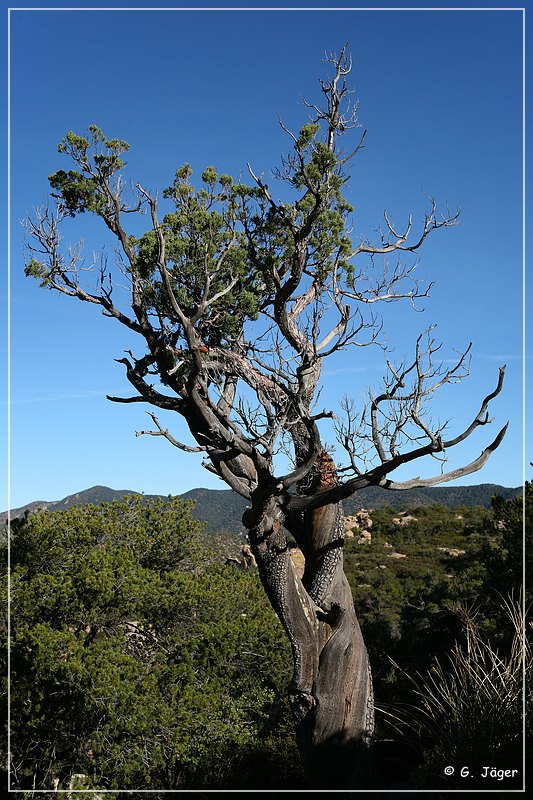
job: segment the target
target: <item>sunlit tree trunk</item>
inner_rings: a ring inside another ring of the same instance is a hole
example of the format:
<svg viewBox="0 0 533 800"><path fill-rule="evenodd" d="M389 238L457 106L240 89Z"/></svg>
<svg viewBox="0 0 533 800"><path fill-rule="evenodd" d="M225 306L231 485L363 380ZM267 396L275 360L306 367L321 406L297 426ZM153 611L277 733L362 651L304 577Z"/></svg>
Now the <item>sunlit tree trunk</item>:
<svg viewBox="0 0 533 800"><path fill-rule="evenodd" d="M341 503L331 504L320 509L296 515L286 514L276 497L271 496L252 506L250 517L254 520L249 530L251 544L266 592L290 639L294 658L294 673L289 692L289 699L295 721L297 740L310 785L314 788L358 788L364 782L374 723L374 709L370 667L366 649L354 607L351 590L343 570L344 518ZM291 532L300 546L305 558L305 570L301 580L294 569L283 526ZM325 455L320 461L321 475L309 485L309 491L317 492L319 482L335 480L331 459Z"/></svg>

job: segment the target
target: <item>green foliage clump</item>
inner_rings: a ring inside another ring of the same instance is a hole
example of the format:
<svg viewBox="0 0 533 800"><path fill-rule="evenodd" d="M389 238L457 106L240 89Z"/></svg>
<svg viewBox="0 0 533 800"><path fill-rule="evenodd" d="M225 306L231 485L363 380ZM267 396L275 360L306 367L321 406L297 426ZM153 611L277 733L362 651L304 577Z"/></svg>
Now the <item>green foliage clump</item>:
<svg viewBox="0 0 533 800"><path fill-rule="evenodd" d="M50 186L60 194L52 195L61 200L62 205L67 214L71 216L88 211L102 214L112 206L110 181L113 175L125 165L120 155L129 149L128 143L117 138L107 139L101 130L96 125L90 125L87 138L69 131L58 145L58 152L68 154L83 170L60 170L49 176Z"/></svg>
<svg viewBox="0 0 533 800"><path fill-rule="evenodd" d="M485 538L481 556L487 568L487 590L494 593L505 594L511 586L516 585L517 579L524 577L525 603L528 608L533 600L533 484L526 481L523 495L507 500L497 497L493 499L492 514L483 527Z"/></svg>
<svg viewBox="0 0 533 800"><path fill-rule="evenodd" d="M243 188L228 175L219 175L213 166L206 167L201 176L202 186L197 190L189 183L193 172L188 163L176 171L173 185L165 190L164 197L173 201L175 208L164 216L162 226L165 245L165 255L174 297L187 316L193 317L207 291L216 298L203 316L199 330L205 343L213 346L236 336L245 320L254 320L258 316L263 284L261 277L250 266L246 236L243 230L237 230L235 223L242 211ZM147 307L161 309L173 318L158 271L159 242L154 231L149 229L138 241L136 266L145 281L145 299Z"/></svg>
<svg viewBox="0 0 533 800"><path fill-rule="evenodd" d="M254 320L273 303L274 290L290 269L297 272L304 266L319 286L334 274L344 274L353 289L353 266L348 263L353 246L347 232L347 216L354 210L341 193L346 181L346 157L340 157L330 139L331 133L317 122L304 125L294 140L294 151L283 160L282 168L274 171L275 177L289 184L300 195L289 202L275 202L260 178L250 187L208 165L201 174L199 187L192 186L193 167L187 163L176 169L173 183L162 195L175 206L155 224L156 205L150 205L152 226L139 236L128 235L123 228L123 213L137 211L152 201L139 185L136 200L131 206L125 202L121 172L124 165L122 155L130 149L128 143L118 138L109 139L93 124L84 136L68 131L57 148L73 161L75 169L60 169L48 177L61 217L90 212L99 216L120 241L126 256L126 268L139 283L138 289L144 311L167 320L170 329L182 321L175 315L175 303L193 324L207 346L229 345L241 334L245 323ZM72 290L69 273L53 253L48 265L32 255L25 272L48 286L53 276L56 289L62 282Z"/></svg>
<svg viewBox="0 0 533 800"><path fill-rule="evenodd" d="M201 525L191 517L191 505L172 497L165 501L147 501L141 497L129 497L124 501L57 512L39 512L14 522L11 549L11 659L12 783L20 789L71 789L81 779L85 788L152 790L226 786L243 764L243 774L254 780L244 766L249 755L270 737L271 747L280 748L275 726L287 724L287 706L278 691L289 683L287 642L265 598L257 577L214 561L199 541Z"/></svg>

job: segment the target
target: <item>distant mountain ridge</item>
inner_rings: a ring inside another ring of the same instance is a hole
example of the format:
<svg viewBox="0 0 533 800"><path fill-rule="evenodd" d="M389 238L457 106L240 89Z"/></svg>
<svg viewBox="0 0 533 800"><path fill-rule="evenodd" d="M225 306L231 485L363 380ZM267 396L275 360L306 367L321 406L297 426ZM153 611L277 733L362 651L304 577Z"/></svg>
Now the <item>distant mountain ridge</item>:
<svg viewBox="0 0 533 800"><path fill-rule="evenodd" d="M407 506L412 507L437 503L452 508L459 506L479 506L489 508L493 496L500 495L506 500L522 493L523 487L509 488L494 484L480 484L471 486L437 487L393 491L375 487L368 487L342 503L346 514L351 514L363 508L372 509L387 506L398 508ZM206 533L225 531L236 533L243 533L242 516L248 502L231 490L196 488L177 496L184 500L190 499L197 503L192 515L197 519L206 523ZM95 505L122 499L126 496L140 493L129 490L117 490L102 486L95 486L66 497L58 501L34 501L19 508L10 510L12 519L22 515L27 511L34 512L41 509L53 511L91 504ZM7 524L8 511L0 513L0 528ZM160 498L165 499L165 495L144 495L147 499Z"/></svg>

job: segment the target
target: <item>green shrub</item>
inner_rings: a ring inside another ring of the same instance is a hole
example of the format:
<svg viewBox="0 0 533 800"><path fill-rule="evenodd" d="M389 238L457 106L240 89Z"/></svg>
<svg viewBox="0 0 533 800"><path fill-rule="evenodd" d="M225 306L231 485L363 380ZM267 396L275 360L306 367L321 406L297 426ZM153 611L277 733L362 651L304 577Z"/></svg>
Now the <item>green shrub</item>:
<svg viewBox="0 0 533 800"><path fill-rule="evenodd" d="M191 505L174 498L164 502L131 497L121 502L30 515L14 525L11 553L11 788L71 790L76 782L81 788L165 790L187 788L220 788L231 784L252 751L281 749L278 731L283 731L285 752L295 754L294 737L288 733L286 702L279 694L289 683L291 661L288 642L265 596L257 576L223 564L200 545L200 525L191 517ZM241 772L253 789L256 778L250 766Z"/></svg>

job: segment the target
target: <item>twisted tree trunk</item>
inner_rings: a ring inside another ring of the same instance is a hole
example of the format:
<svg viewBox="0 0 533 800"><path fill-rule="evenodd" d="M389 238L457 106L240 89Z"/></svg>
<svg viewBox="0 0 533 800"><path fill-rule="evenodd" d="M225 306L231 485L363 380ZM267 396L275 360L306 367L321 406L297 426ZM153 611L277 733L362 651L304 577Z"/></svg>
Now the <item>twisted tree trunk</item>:
<svg viewBox="0 0 533 800"><path fill-rule="evenodd" d="M255 498L248 517L250 541L265 590L290 639L294 660L294 674L288 694L294 718L298 745L311 788L356 788L363 785L374 722L373 694L368 657L355 611L350 587L343 570L344 516L340 503L298 514L286 514L279 499L273 493ZM336 478L331 458L324 453L314 473L314 477L302 491L312 493L329 487ZM294 536L305 557L305 568L302 580L296 573L290 555L284 527Z"/></svg>

